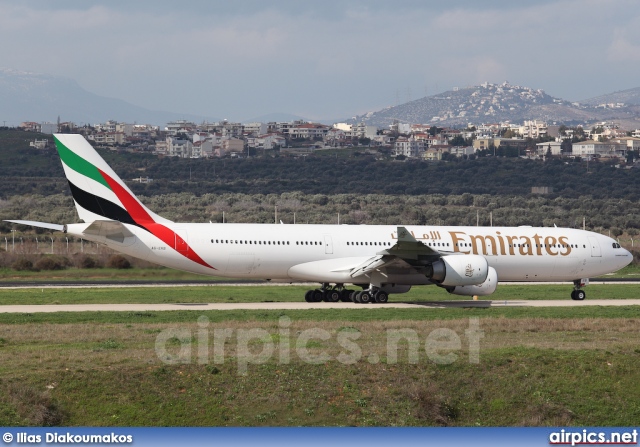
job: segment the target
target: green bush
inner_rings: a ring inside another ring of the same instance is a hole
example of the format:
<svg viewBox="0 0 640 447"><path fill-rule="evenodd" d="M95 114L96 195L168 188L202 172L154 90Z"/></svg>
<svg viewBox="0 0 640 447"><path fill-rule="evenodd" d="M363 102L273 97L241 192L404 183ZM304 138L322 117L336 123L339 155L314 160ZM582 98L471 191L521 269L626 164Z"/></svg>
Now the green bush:
<svg viewBox="0 0 640 447"><path fill-rule="evenodd" d="M94 258L90 256L86 256L81 257L78 262L78 267L81 268L86 269L90 269L99 268L100 266L99 261Z"/></svg>
<svg viewBox="0 0 640 447"><path fill-rule="evenodd" d="M50 271L67 269L66 268L69 264L68 259L62 257L46 256L41 258L35 263L34 267L39 270L50 270Z"/></svg>
<svg viewBox="0 0 640 447"><path fill-rule="evenodd" d="M121 255L112 255L107 262L107 267L109 268L122 269L126 269L131 268L131 264L129 260L128 259Z"/></svg>
<svg viewBox="0 0 640 447"><path fill-rule="evenodd" d="M34 267L33 263L29 260L24 258L19 258L21 259L16 260L11 266L12 269L18 271L33 271Z"/></svg>

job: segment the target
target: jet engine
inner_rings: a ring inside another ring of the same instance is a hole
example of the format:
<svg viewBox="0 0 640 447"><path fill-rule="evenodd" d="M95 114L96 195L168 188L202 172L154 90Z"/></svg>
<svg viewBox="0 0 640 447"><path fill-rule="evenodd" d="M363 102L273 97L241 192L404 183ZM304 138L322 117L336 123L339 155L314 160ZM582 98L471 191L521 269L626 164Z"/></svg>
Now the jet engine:
<svg viewBox="0 0 640 447"><path fill-rule="evenodd" d="M426 275L433 283L442 286L461 286L478 285L482 284L486 281L489 270L489 266L487 261L482 255L452 255L442 257L438 260L427 266L428 269Z"/></svg>
<svg viewBox="0 0 640 447"><path fill-rule="evenodd" d="M455 295L468 296L485 296L490 295L495 292L498 283L497 272L493 267L489 267L489 271L486 280L482 284L451 287L446 288L448 292Z"/></svg>

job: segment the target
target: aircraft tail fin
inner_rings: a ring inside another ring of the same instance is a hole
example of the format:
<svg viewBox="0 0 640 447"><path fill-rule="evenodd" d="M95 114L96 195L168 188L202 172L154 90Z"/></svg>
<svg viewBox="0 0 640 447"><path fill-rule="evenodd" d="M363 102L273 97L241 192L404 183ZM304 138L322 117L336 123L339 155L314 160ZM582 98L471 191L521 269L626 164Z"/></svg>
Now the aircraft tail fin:
<svg viewBox="0 0 640 447"><path fill-rule="evenodd" d="M54 139L73 197L78 215L83 221L88 223L98 220L112 220L140 226L152 223L168 223L172 222L152 212L142 204L106 162L85 139L82 135L72 134L55 134Z"/></svg>

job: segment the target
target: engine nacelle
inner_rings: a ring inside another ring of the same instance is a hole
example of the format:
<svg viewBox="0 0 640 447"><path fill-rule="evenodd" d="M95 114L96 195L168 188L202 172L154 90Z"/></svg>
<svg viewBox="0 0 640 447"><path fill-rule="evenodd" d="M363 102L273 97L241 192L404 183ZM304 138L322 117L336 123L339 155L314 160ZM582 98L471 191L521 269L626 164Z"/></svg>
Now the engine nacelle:
<svg viewBox="0 0 640 447"><path fill-rule="evenodd" d="M441 257L438 261L431 264L426 276L434 283L441 286L460 286L479 285L485 282L487 278L489 270L489 266L486 258L480 255L453 255Z"/></svg>
<svg viewBox="0 0 640 447"><path fill-rule="evenodd" d="M498 280L496 271L493 267L489 267L488 275L485 281L481 284L476 285L458 286L451 288L447 287L448 292L455 295L468 296L485 296L493 294L497 287Z"/></svg>

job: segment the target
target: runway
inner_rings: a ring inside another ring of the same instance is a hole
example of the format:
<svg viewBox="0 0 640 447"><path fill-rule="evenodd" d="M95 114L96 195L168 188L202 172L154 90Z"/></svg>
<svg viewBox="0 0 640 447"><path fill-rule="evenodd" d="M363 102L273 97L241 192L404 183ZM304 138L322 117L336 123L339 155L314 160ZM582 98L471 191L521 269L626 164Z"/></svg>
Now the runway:
<svg viewBox="0 0 640 447"><path fill-rule="evenodd" d="M137 281L106 281L72 281L38 282L0 281L0 290L25 289L80 289L85 288L89 289L100 288L165 288L188 287L273 287L306 286L312 288L318 287L317 283L265 281L255 281L251 280L241 281L237 280L213 281L159 281L143 280ZM628 285L640 283L640 278L612 278L590 280L590 285L605 285L609 284ZM538 285L567 285L571 288L572 282L537 282L524 281L520 282L499 282L499 286Z"/></svg>
<svg viewBox="0 0 640 447"><path fill-rule="evenodd" d="M369 310L373 311L387 309L412 309L416 310L428 308L436 309L459 308L531 307L573 307L596 306L640 306L640 299L624 299L575 301L568 300L495 300L436 301L414 302L396 302L381 304L334 303L278 302L248 303L187 303L165 304L118 304L34 305L8 305L0 306L0 313L43 313L66 312L139 312L189 310L198 311L264 310L299 310L322 309L356 309L365 311Z"/></svg>

